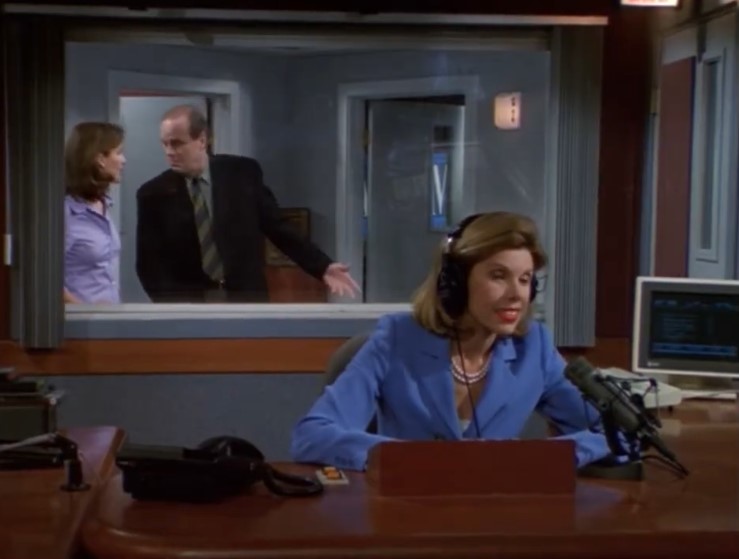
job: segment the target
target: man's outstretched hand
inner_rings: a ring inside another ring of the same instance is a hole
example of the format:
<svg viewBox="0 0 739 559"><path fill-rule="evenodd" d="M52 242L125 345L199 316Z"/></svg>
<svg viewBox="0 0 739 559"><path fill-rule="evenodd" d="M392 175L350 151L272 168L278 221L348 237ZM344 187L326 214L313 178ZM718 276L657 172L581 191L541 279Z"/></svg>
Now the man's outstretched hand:
<svg viewBox="0 0 739 559"><path fill-rule="evenodd" d="M349 266L341 263L333 263L328 266L323 276L323 280L330 290L331 294L335 295L355 297L361 290L356 282L349 273Z"/></svg>

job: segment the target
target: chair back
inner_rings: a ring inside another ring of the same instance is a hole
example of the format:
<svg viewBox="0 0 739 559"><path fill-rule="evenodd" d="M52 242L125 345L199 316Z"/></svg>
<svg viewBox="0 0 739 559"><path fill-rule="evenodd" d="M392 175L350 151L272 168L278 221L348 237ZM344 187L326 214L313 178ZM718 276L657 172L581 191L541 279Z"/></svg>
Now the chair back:
<svg viewBox="0 0 739 559"><path fill-rule="evenodd" d="M339 376L347 367L356 354L367 341L369 334L365 332L356 335L344 342L329 359L326 367L324 384L327 386L333 384ZM366 428L367 433L377 434L377 418L373 417Z"/></svg>
<svg viewBox="0 0 739 559"><path fill-rule="evenodd" d="M355 355L368 339L369 334L365 332L354 336L341 345L330 358L326 366L324 383L326 386L332 384L340 374L344 371Z"/></svg>

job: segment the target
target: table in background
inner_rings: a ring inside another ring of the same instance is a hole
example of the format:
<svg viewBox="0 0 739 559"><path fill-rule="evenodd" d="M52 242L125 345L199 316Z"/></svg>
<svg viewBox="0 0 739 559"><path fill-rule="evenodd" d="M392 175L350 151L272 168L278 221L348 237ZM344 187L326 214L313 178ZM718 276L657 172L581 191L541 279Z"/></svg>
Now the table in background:
<svg viewBox="0 0 739 559"><path fill-rule="evenodd" d="M9 471L0 471L0 558L5 559L49 559L73 557L79 549L79 531L83 521L100 488L114 469L114 456L124 437L121 430L111 427L69 429L63 434L75 441L82 456L85 481L92 486L89 490L82 492L66 492L59 489L65 480L64 468Z"/></svg>
<svg viewBox="0 0 739 559"><path fill-rule="evenodd" d="M680 480L656 464L648 466L647 482L608 482L579 480L575 497L507 497L390 499L373 496L362 474L351 474L349 486L329 486L320 498L288 499L270 496L261 486L253 493L210 505L194 505L136 502L122 491L120 475L111 477L83 530L85 546L97 559L145 557L149 559L182 557L257 558L340 557L405 558L443 556L458 559L478 557L618 558L629 557L739 557L739 413L736 404L688 402L665 420L665 440L693 473L687 480ZM280 465L287 470L307 472L304 466ZM532 464L531 475L547 464ZM459 475L464 475L464 464L460 464Z"/></svg>

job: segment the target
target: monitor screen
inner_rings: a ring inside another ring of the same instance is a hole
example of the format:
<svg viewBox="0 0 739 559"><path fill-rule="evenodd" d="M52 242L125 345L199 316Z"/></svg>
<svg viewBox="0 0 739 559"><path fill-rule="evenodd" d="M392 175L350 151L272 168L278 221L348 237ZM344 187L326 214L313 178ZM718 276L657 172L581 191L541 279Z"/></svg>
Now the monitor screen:
<svg viewBox="0 0 739 559"><path fill-rule="evenodd" d="M640 277L637 281L637 289L634 322L634 335L633 368L635 372L681 374L705 376L739 377L739 281L656 278Z"/></svg>

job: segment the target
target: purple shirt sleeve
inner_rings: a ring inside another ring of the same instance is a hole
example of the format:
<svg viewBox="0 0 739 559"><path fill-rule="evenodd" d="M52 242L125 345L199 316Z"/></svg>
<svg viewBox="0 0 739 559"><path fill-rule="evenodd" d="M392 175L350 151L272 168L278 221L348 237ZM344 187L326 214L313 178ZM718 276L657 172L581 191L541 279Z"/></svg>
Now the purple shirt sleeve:
<svg viewBox="0 0 739 559"><path fill-rule="evenodd" d="M105 216L96 212L84 202L68 196L65 199L65 257L64 286L73 295L85 303L120 303L120 293L118 281L119 258L121 246L117 228L110 218L109 205L107 202Z"/></svg>

